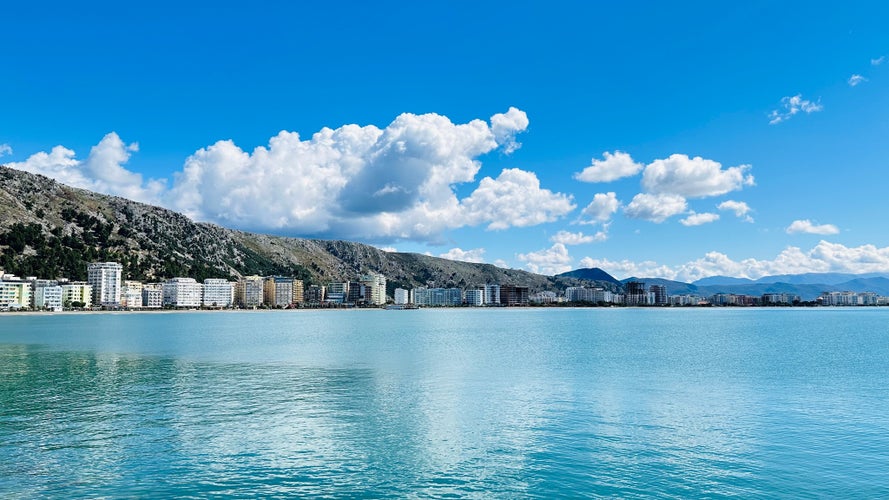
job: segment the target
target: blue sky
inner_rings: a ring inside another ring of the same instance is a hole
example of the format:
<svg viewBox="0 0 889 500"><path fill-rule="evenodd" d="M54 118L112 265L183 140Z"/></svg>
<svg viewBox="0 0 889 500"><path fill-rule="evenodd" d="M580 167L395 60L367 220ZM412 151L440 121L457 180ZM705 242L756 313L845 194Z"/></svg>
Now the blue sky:
<svg viewBox="0 0 889 500"><path fill-rule="evenodd" d="M158 204L225 226L284 235L358 240L385 248L487 262L549 274L594 265L619 277L652 276L689 280L716 274L752 277L789 272L889 272L889 237L882 219L889 205L889 43L889 4L882 2L813 3L515 2L396 2L310 4L267 2L249 6L219 3L18 3L4 7L0 100L0 162L78 186Z"/></svg>

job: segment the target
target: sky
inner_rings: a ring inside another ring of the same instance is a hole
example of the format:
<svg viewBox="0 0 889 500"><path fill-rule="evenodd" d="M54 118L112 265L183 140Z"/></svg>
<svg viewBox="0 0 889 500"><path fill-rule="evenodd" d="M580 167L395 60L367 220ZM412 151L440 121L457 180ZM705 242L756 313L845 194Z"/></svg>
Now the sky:
<svg viewBox="0 0 889 500"><path fill-rule="evenodd" d="M889 272L889 38L887 2L346 2L215 2L34 2L6 4L0 22L0 164L53 177L67 184L167 207L197 220L260 233L365 242L390 251L416 252L549 274L597 266L617 277L656 277L688 281L715 275L747 277L809 272Z"/></svg>

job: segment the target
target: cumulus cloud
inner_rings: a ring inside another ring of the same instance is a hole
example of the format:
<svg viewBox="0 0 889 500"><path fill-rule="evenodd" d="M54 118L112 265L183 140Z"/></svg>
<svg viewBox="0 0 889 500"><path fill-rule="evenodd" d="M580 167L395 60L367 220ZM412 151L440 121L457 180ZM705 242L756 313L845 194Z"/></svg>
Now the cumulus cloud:
<svg viewBox="0 0 889 500"><path fill-rule="evenodd" d="M886 59L886 55L873 59L871 59L870 62L872 66L878 66L882 64Z"/></svg>
<svg viewBox="0 0 889 500"><path fill-rule="evenodd" d="M555 243L552 247L535 252L517 255L518 260L526 263L525 268L532 272L547 275L552 275L557 274L571 270L571 265L572 260L564 243Z"/></svg>
<svg viewBox="0 0 889 500"><path fill-rule="evenodd" d="M720 215L713 213L692 213L687 217L679 221L682 225L687 226L697 226L713 222L719 219Z"/></svg>
<svg viewBox="0 0 889 500"><path fill-rule="evenodd" d="M122 166L129 161L132 152L138 151L138 143L125 144L115 132L111 132L92 148L86 160L78 160L74 151L60 145L53 148L49 153L43 152L36 153L24 161L9 163L9 167L47 176L69 185L102 193L120 196L142 202L159 204L166 184L158 180L143 181L142 175L131 171Z"/></svg>
<svg viewBox="0 0 889 500"><path fill-rule="evenodd" d="M629 154L619 151L615 151L614 153L604 152L602 160L592 159L591 164L582 171L574 175L575 179L585 182L608 182L638 174L644 166L643 164L634 162Z"/></svg>
<svg viewBox="0 0 889 500"><path fill-rule="evenodd" d="M7 155L11 155L13 152L12 147L7 144L3 143L5 144L0 144L0 157Z"/></svg>
<svg viewBox="0 0 889 500"><path fill-rule="evenodd" d="M607 240L607 227L606 230L599 231L592 235L586 235L582 232L575 233L562 230L551 237L550 240L555 243L560 243L564 245L577 245L603 241Z"/></svg>
<svg viewBox="0 0 889 500"><path fill-rule="evenodd" d="M480 181L478 188L468 197L461 202L465 220L472 224L489 221L487 228L493 230L529 226L547 222L551 222L573 210L575 207L570 196L542 189L538 179L534 173L516 169L504 169L497 179L486 177Z"/></svg>
<svg viewBox="0 0 889 500"><path fill-rule="evenodd" d="M630 218L647 220L656 223L660 223L673 216L686 212L688 208L686 200L683 196L671 194L656 194L640 193L635 196L625 208L624 213Z"/></svg>
<svg viewBox="0 0 889 500"><path fill-rule="evenodd" d="M581 224L589 224L604 223L609 221L614 213L618 210L620 203L616 196L616 192L610 192L606 193L599 193L595 194L590 204L582 210L581 215L586 217L586 219L581 219Z"/></svg>
<svg viewBox="0 0 889 500"><path fill-rule="evenodd" d="M516 134L527 129L529 121L525 112L514 107L510 107L507 113L496 114L491 117L491 129L498 144L501 144L506 154L512 153L522 145L515 141Z"/></svg>
<svg viewBox="0 0 889 500"><path fill-rule="evenodd" d="M465 251L458 247L457 248L453 248L447 252L440 254L439 257L451 260L478 263L483 263L485 250L484 248L478 248Z"/></svg>
<svg viewBox="0 0 889 500"><path fill-rule="evenodd" d="M837 226L830 224L817 225L807 219L805 220L794 220L786 229L787 234L794 234L801 233L823 235L831 235L839 233L839 229Z"/></svg>
<svg viewBox="0 0 889 500"><path fill-rule="evenodd" d="M740 189L745 186L750 186L754 184L754 177L747 173L750 165L743 165L723 169L719 162L699 157L690 158L683 154L674 154L667 158L656 160L646 166L642 179L642 186L647 192L656 194L660 193L677 195L688 198L698 198L716 196Z"/></svg>
<svg viewBox="0 0 889 500"><path fill-rule="evenodd" d="M861 83L867 81L867 79L861 75L857 74L853 74L848 80L848 85L852 86L852 87L856 86Z"/></svg>
<svg viewBox="0 0 889 500"><path fill-rule="evenodd" d="M728 200L719 204L717 208L722 211L730 211L734 213L736 217L741 218L748 222L753 222L753 218L749 214L751 209L746 202L732 200Z"/></svg>
<svg viewBox="0 0 889 500"><path fill-rule="evenodd" d="M781 98L781 107L769 113L769 124L777 124L787 120L793 116L801 112L808 114L820 111L824 108L819 102L813 102L802 98L801 94Z"/></svg>
<svg viewBox="0 0 889 500"><path fill-rule="evenodd" d="M847 247L843 245L822 240L812 249L805 251L797 247L788 247L774 258L761 260L750 258L737 261L722 253L713 251L707 253L701 258L676 266L667 266L651 261L635 262L628 260L615 261L586 257L580 260L581 267L598 267L620 279L631 277L653 277L689 282L710 276L722 275L754 279L772 275L833 272L858 274L865 273L889 273L889 247L880 248L873 245L864 245L857 247Z"/></svg>

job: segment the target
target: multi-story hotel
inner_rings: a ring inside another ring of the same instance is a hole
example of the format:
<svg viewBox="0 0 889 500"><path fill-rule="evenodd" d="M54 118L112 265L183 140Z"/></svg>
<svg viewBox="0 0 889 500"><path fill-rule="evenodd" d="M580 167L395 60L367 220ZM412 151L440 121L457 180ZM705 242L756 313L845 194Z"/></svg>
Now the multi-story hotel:
<svg viewBox="0 0 889 500"><path fill-rule="evenodd" d="M408 290L400 288L396 288L394 291L394 303L400 305L404 305L409 303L409 294Z"/></svg>
<svg viewBox="0 0 889 500"><path fill-rule="evenodd" d="M293 279L293 285L292 283L293 290L292 299L292 303L296 304L300 304L305 302L304 291L304 282L299 279Z"/></svg>
<svg viewBox="0 0 889 500"><path fill-rule="evenodd" d="M203 307L215 307L224 308L231 307L234 302L234 291L235 283L229 281L225 279L213 278L204 279L203 286Z"/></svg>
<svg viewBox="0 0 889 500"><path fill-rule="evenodd" d="M65 307L74 307L75 303L83 304L82 307L87 308L92 307L92 286L85 282L69 282L62 285L63 305Z"/></svg>
<svg viewBox="0 0 889 500"><path fill-rule="evenodd" d="M200 307L202 302L202 285L192 278L178 277L167 280L163 285L163 304L175 307L189 307L191 308Z"/></svg>
<svg viewBox="0 0 889 500"><path fill-rule="evenodd" d="M93 304L111 307L116 307L120 306L121 298L122 278L122 264L115 262L101 262L88 264L87 268L88 282L92 287L93 296L92 299Z"/></svg>
<svg viewBox="0 0 889 500"><path fill-rule="evenodd" d="M369 272L359 277L359 282L367 288L369 288L369 292L365 293L366 302L370 305L382 305L386 303L386 291L387 281L385 276L379 273Z"/></svg>
<svg viewBox="0 0 889 500"><path fill-rule="evenodd" d="M32 308L39 310L62 311L63 307L63 300L62 287L54 280L35 279L31 281L32 285Z"/></svg>

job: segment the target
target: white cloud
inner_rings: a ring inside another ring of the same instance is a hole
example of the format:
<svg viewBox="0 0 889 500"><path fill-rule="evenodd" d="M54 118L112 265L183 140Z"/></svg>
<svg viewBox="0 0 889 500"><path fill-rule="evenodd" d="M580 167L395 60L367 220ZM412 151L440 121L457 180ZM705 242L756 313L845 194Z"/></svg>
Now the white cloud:
<svg viewBox="0 0 889 500"><path fill-rule="evenodd" d="M503 268L510 268L509 264L504 260L502 259L498 259L493 262L493 263L496 267Z"/></svg>
<svg viewBox="0 0 889 500"><path fill-rule="evenodd" d="M581 215L589 218L585 220L581 220L581 224L589 224L604 223L609 221L614 213L618 210L620 203L616 196L616 192L609 192L607 193L599 193L595 194L593 199L590 204L582 210Z"/></svg>
<svg viewBox="0 0 889 500"><path fill-rule="evenodd" d="M810 250L804 251L797 247L788 247L772 260L761 260L750 258L736 261L722 253L714 251L706 253L703 257L678 266L666 266L652 261L636 262L627 260L615 261L586 257L580 260L581 267L598 267L620 279L631 277L655 277L690 282L709 276L722 275L754 279L772 275L833 272L859 274L864 273L889 273L889 247L880 248L873 245L864 245L857 247L847 247L843 245L822 240Z"/></svg>
<svg viewBox="0 0 889 500"><path fill-rule="evenodd" d="M873 59L871 59L870 62L872 66L878 66L882 64L886 59L886 55Z"/></svg>
<svg viewBox="0 0 889 500"><path fill-rule="evenodd" d="M608 182L638 174L644 166L643 164L634 162L629 154L616 150L613 154L608 152L603 153L604 160L592 159L591 165L587 167L581 172L574 175L575 179L585 182Z"/></svg>
<svg viewBox="0 0 889 500"><path fill-rule="evenodd" d="M819 102L813 102L802 98L801 94L781 98L781 108L771 111L768 116L771 124L777 124L787 120L800 112L808 114L820 111L824 108Z"/></svg>
<svg viewBox="0 0 889 500"><path fill-rule="evenodd" d="M688 198L698 198L716 196L740 189L754 184L754 177L745 172L750 169L750 165L742 165L723 169L719 162L699 157L690 158L683 154L674 154L667 158L655 160L645 168L642 179L642 186L649 193L661 193L679 195Z"/></svg>
<svg viewBox="0 0 889 500"><path fill-rule="evenodd" d="M852 87L856 86L861 83L867 81L867 78L866 78L861 75L857 74L853 74L848 80L848 85L852 86Z"/></svg>
<svg viewBox="0 0 889 500"><path fill-rule="evenodd" d="M501 144L506 154L512 153L522 145L515 141L516 134L527 129L529 121L525 112L514 107L510 107L506 114L496 114L491 117L491 129L498 144Z"/></svg>
<svg viewBox="0 0 889 500"><path fill-rule="evenodd" d="M570 196L540 188L539 180L534 173L516 169L504 169L496 179L486 177L480 181L478 188L467 198L461 202L464 212L464 220L471 224L489 222L487 229L492 230L505 229L509 227L524 227L553 221L571 211L575 208Z"/></svg>
<svg viewBox="0 0 889 500"><path fill-rule="evenodd" d="M517 255L517 259L526 263L525 268L532 272L547 275L552 275L557 274L571 270L570 264L572 260L565 245L561 243L555 243L551 248L525 254L521 254Z"/></svg>
<svg viewBox="0 0 889 500"><path fill-rule="evenodd" d="M807 219L805 220L795 220L785 229L788 234L804 233L822 235L831 235L839 233L839 229L837 226L830 224L816 225Z"/></svg>
<svg viewBox="0 0 889 500"><path fill-rule="evenodd" d="M749 214L751 209L746 202L732 200L728 200L719 204L717 208L722 211L733 211L736 217L741 218L748 222L754 222L753 218Z"/></svg>
<svg viewBox="0 0 889 500"><path fill-rule="evenodd" d="M24 161L9 163L9 167L47 176L65 184L102 193L120 196L142 202L159 204L166 183L156 180L144 182L142 176L123 167L129 160L132 152L139 151L136 143L126 145L115 132L111 132L92 148L86 160L77 160L74 151L59 145L54 147L49 153L43 152L36 153Z"/></svg>
<svg viewBox="0 0 889 500"><path fill-rule="evenodd" d="M636 195L624 209L624 213L631 218L647 220L656 223L660 223L673 216L683 213L687 211L687 203L684 197L678 195L668 194L655 194L641 193Z"/></svg>
<svg viewBox="0 0 889 500"><path fill-rule="evenodd" d="M560 243L564 245L576 245L597 242L601 242L607 240L607 230L599 231L592 235L586 235L582 232L574 233L562 230L551 237L550 240L555 243Z"/></svg>
<svg viewBox="0 0 889 500"><path fill-rule="evenodd" d="M439 257L451 260L478 263L483 263L485 250L484 248L478 248L465 251L459 248L453 248L447 252L440 254Z"/></svg>
<svg viewBox="0 0 889 500"><path fill-rule="evenodd" d="M3 143L5 144L0 144L0 157L7 155L11 155L13 152L12 147L7 144Z"/></svg>
<svg viewBox="0 0 889 500"><path fill-rule="evenodd" d="M687 217L679 221L682 225L687 226L697 226L713 222L719 219L720 215L713 213L692 213Z"/></svg>
<svg viewBox="0 0 889 500"><path fill-rule="evenodd" d="M398 252L397 248L390 246L386 246L384 247L379 247L379 249L385 252L390 253L396 253Z"/></svg>

